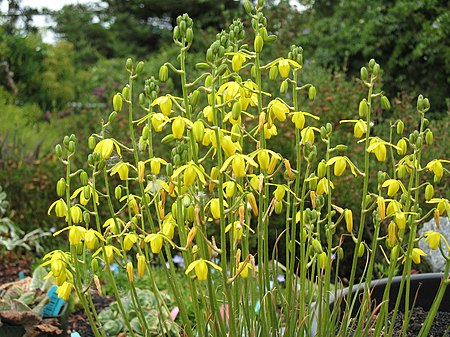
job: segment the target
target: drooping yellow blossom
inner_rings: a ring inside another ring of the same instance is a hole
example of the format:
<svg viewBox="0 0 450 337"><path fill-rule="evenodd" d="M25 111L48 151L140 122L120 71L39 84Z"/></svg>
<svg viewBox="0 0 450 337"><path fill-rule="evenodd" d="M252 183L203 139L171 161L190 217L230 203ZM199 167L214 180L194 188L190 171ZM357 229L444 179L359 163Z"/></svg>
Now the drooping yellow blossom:
<svg viewBox="0 0 450 337"><path fill-rule="evenodd" d="M129 169L128 164L124 162L120 162L115 165L112 167L110 175L112 176L118 173L121 180L126 180L128 179Z"/></svg>
<svg viewBox="0 0 450 337"><path fill-rule="evenodd" d="M421 257L423 256L427 256L427 255L424 251L419 248L413 248L412 251L412 259L415 264L420 264L421 262Z"/></svg>
<svg viewBox="0 0 450 337"><path fill-rule="evenodd" d="M124 238L123 245L125 251L129 251L138 240L139 236L135 233L127 233Z"/></svg>
<svg viewBox="0 0 450 337"><path fill-rule="evenodd" d="M195 269L195 273L199 281L204 281L207 279L208 273L208 264L219 271L222 271L221 267L220 267L214 263L208 260L203 259L199 259L192 262L187 268L185 272L186 276L187 275L194 269Z"/></svg>
<svg viewBox="0 0 450 337"><path fill-rule="evenodd" d="M67 217L68 212L66 203L65 202L63 199L59 199L53 203L52 204L49 208L48 213L49 216L53 208L55 208L55 213L57 217Z"/></svg>
<svg viewBox="0 0 450 337"><path fill-rule="evenodd" d="M72 289L73 285L68 282L64 282L60 287L59 285L56 292L58 296L58 297L66 301L69 299Z"/></svg>
<svg viewBox="0 0 450 337"><path fill-rule="evenodd" d="M78 245L81 241L82 240L84 240L86 230L84 227L78 226L68 226L63 229L58 231L53 234L54 236L58 235L62 232L68 230L69 230L69 241L70 245L74 246Z"/></svg>
<svg viewBox="0 0 450 337"><path fill-rule="evenodd" d="M165 95L167 96L161 96L155 99L151 104L152 108L154 106L159 105L161 111L164 116L169 116L171 112L173 103L170 95Z"/></svg>
<svg viewBox="0 0 450 337"><path fill-rule="evenodd" d="M119 146L113 139L107 138L109 139L104 139L97 143L94 149L93 153L99 153L104 160L109 159L112 154L114 148L115 148L117 153L121 158L121 151Z"/></svg>
<svg viewBox="0 0 450 337"><path fill-rule="evenodd" d="M439 232L432 231L428 231L424 233L425 238L425 242L428 242L429 244L430 249L434 250L438 248L440 243L441 235Z"/></svg>

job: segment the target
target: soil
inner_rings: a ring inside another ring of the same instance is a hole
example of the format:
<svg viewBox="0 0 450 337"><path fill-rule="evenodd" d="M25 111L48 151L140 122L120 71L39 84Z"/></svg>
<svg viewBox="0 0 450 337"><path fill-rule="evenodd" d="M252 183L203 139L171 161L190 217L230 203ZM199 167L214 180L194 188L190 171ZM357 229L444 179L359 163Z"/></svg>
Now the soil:
<svg viewBox="0 0 450 337"><path fill-rule="evenodd" d="M428 337L443 337L450 336L450 312L438 312L436 316L429 332ZM421 307L417 307L413 309L411 318L409 322L408 327L406 334L407 337L414 337L418 336L423 323L428 315L428 311L426 311ZM399 312L396 318L394 325L394 332L393 336L401 336L401 329L403 324L404 318L404 314L401 312Z"/></svg>

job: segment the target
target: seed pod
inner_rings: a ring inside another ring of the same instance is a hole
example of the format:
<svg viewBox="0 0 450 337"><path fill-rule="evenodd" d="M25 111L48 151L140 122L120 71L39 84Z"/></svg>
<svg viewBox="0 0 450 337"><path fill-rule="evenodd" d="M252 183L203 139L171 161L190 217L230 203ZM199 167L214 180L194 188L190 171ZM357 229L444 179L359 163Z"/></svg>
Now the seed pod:
<svg viewBox="0 0 450 337"><path fill-rule="evenodd" d="M168 67L166 65L162 65L160 68L159 73L159 80L162 82L166 82L168 79Z"/></svg>
<svg viewBox="0 0 450 337"><path fill-rule="evenodd" d="M399 164L398 171L398 177L399 179L403 179L406 175L407 172L406 165L402 164L400 166Z"/></svg>
<svg viewBox="0 0 450 337"><path fill-rule="evenodd" d="M359 115L361 118L365 118L367 115L369 111L369 107L366 99L364 99L360 101L359 106Z"/></svg>
<svg viewBox="0 0 450 337"><path fill-rule="evenodd" d="M391 106L390 102L388 98L386 96L382 95L381 98L381 104L383 109L386 110L390 110Z"/></svg>
<svg viewBox="0 0 450 337"><path fill-rule="evenodd" d="M99 267L98 260L99 259L95 258L93 260L92 258L91 265L91 269L94 273L98 271L98 265Z"/></svg>
<svg viewBox="0 0 450 337"><path fill-rule="evenodd" d="M83 195L86 200L88 200L90 198L91 194L91 190L90 186L84 186L83 189Z"/></svg>
<svg viewBox="0 0 450 337"><path fill-rule="evenodd" d="M308 97L310 101L314 101L316 96L316 88L314 86L310 86L308 90Z"/></svg>
<svg viewBox="0 0 450 337"><path fill-rule="evenodd" d="M327 266L328 261L328 257L326 253L324 251L317 256L317 260L318 266L321 270L325 269Z"/></svg>
<svg viewBox="0 0 450 337"><path fill-rule="evenodd" d="M397 123L397 127L396 130L398 135L402 135L404 130L404 125L403 121L399 120Z"/></svg>
<svg viewBox="0 0 450 337"><path fill-rule="evenodd" d="M270 67L269 74L269 79L272 80L276 80L276 79L278 75L278 66L277 68L274 64L274 66Z"/></svg>
<svg viewBox="0 0 450 337"><path fill-rule="evenodd" d="M263 47L264 43L263 39L260 34L255 37L254 44L254 48L255 52L259 53L262 52Z"/></svg>
<svg viewBox="0 0 450 337"><path fill-rule="evenodd" d="M61 178L57 183L57 194L59 197L63 197L65 194L66 186L66 182L64 178Z"/></svg>
<svg viewBox="0 0 450 337"><path fill-rule="evenodd" d="M113 100L113 105L114 111L119 112L122 110L122 105L123 103L121 95L118 93L114 95Z"/></svg>
<svg viewBox="0 0 450 337"><path fill-rule="evenodd" d="M360 70L361 79L364 81L367 81L368 79L368 71L366 67L362 67Z"/></svg>
<svg viewBox="0 0 450 337"><path fill-rule="evenodd" d="M434 194L434 189L433 185L429 184L428 184L425 189L425 200L427 201L431 200Z"/></svg>

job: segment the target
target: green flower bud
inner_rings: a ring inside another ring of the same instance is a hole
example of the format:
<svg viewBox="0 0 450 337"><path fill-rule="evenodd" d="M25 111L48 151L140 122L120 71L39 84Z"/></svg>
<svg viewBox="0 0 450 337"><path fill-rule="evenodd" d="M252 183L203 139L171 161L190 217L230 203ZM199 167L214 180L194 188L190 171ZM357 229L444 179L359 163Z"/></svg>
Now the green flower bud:
<svg viewBox="0 0 450 337"><path fill-rule="evenodd" d="M422 111L424 107L423 102L423 95L419 95L418 97L417 104L417 110Z"/></svg>
<svg viewBox="0 0 450 337"><path fill-rule="evenodd" d="M191 95L189 101L192 108L195 108L197 106L199 99L200 95L200 91L198 90L194 90Z"/></svg>
<svg viewBox="0 0 450 337"><path fill-rule="evenodd" d="M362 67L360 70L361 79L364 81L367 81L368 79L368 71L366 67Z"/></svg>
<svg viewBox="0 0 450 337"><path fill-rule="evenodd" d="M278 67L274 65L275 66L270 67L269 74L269 79L272 80L276 80L276 79L278 75Z"/></svg>
<svg viewBox="0 0 450 337"><path fill-rule="evenodd" d="M308 97L310 101L314 101L316 96L316 88L314 86L310 86L308 92Z"/></svg>
<svg viewBox="0 0 450 337"><path fill-rule="evenodd" d="M66 183L65 179L63 178L61 178L57 183L57 194L59 197L63 197L65 195Z"/></svg>
<svg viewBox="0 0 450 337"><path fill-rule="evenodd" d="M359 258L363 256L365 251L365 247L364 247L363 243L360 243L358 247L358 256Z"/></svg>
<svg viewBox="0 0 450 337"><path fill-rule="evenodd" d="M312 245L314 252L318 254L323 252L321 244L319 240L315 239L312 240Z"/></svg>
<svg viewBox="0 0 450 337"><path fill-rule="evenodd" d="M397 142L397 151L398 155L405 155L407 151L407 144L405 139L403 138Z"/></svg>
<svg viewBox="0 0 450 337"><path fill-rule="evenodd" d="M319 179L323 178L326 174L326 165L324 161L320 161L322 162L319 162L317 172Z"/></svg>
<svg viewBox="0 0 450 337"><path fill-rule="evenodd" d="M122 109L122 105L123 103L121 95L118 93L114 95L113 100L113 105L114 111L120 112Z"/></svg>
<svg viewBox="0 0 450 337"><path fill-rule="evenodd" d="M127 86L125 86L122 90L122 96L124 99L129 101L130 99L130 92L128 84Z"/></svg>
<svg viewBox="0 0 450 337"><path fill-rule="evenodd" d="M426 109L427 111L430 107L430 104L428 98L424 98L423 103L425 111Z"/></svg>
<svg viewBox="0 0 450 337"><path fill-rule="evenodd" d="M283 202L281 201L277 201L275 204L275 213L277 214L281 214L281 213L283 209Z"/></svg>
<svg viewBox="0 0 450 337"><path fill-rule="evenodd" d="M241 129L239 125L238 124L234 124L231 130L231 140L234 142L236 142L240 140L241 136Z"/></svg>
<svg viewBox="0 0 450 337"><path fill-rule="evenodd" d="M80 178L81 184L85 186L86 185L88 185L88 174L83 170L80 174Z"/></svg>
<svg viewBox="0 0 450 337"><path fill-rule="evenodd" d="M101 159L98 163L97 168L100 172L101 171L105 168L106 164L106 161L103 159Z"/></svg>
<svg viewBox="0 0 450 337"><path fill-rule="evenodd" d="M96 140L94 136L90 136L88 139L88 146L91 151L95 148L96 144Z"/></svg>
<svg viewBox="0 0 450 337"><path fill-rule="evenodd" d="M426 118L424 118L423 120L423 124L426 128L429 124L429 120Z"/></svg>
<svg viewBox="0 0 450 337"><path fill-rule="evenodd" d="M86 224L89 224L90 222L90 216L89 212L85 211L83 213L83 219Z"/></svg>
<svg viewBox="0 0 450 337"><path fill-rule="evenodd" d="M339 247L337 251L338 259L341 260L344 258L344 251L342 247Z"/></svg>
<svg viewBox="0 0 450 337"><path fill-rule="evenodd" d="M75 152L75 142L73 141L69 141L68 147L68 151L72 153Z"/></svg>
<svg viewBox="0 0 450 337"><path fill-rule="evenodd" d="M428 184L425 189L425 200L427 201L431 200L434 194L434 189L433 185L429 184Z"/></svg>
<svg viewBox="0 0 450 337"><path fill-rule="evenodd" d="M180 31L180 30L179 26L175 26L173 32L173 37L175 40L179 40L181 36Z"/></svg>
<svg viewBox="0 0 450 337"><path fill-rule="evenodd" d="M256 67L254 66L253 66L251 68L251 76L252 78L256 78L256 73L257 75L256 71Z"/></svg>
<svg viewBox="0 0 450 337"><path fill-rule="evenodd" d="M402 135L404 130L404 125L403 121L399 120L397 124L397 126L396 130L398 135Z"/></svg>
<svg viewBox="0 0 450 337"><path fill-rule="evenodd" d="M91 264L91 269L94 273L98 271L98 267L99 265L98 260L99 259L96 258L92 259Z"/></svg>
<svg viewBox="0 0 450 337"><path fill-rule="evenodd" d="M364 99L360 101L359 106L359 115L361 118L365 118L369 112L369 107L367 102L366 99Z"/></svg>
<svg viewBox="0 0 450 337"><path fill-rule="evenodd" d="M426 133L425 138L426 142L428 145L432 145L433 141L433 134L431 130L428 130Z"/></svg>
<svg viewBox="0 0 450 337"><path fill-rule="evenodd" d="M192 128L192 131L194 138L197 142L201 142L203 138L204 134L204 125L202 121L200 120L195 121Z"/></svg>
<svg viewBox="0 0 450 337"><path fill-rule="evenodd" d="M288 82L289 81L286 80L282 81L282 82L280 86L280 92L281 94L285 94L287 92L288 88Z"/></svg>
<svg viewBox="0 0 450 337"><path fill-rule="evenodd" d="M371 69L371 71L376 63L374 59L372 59L370 60L368 66L369 64L369 69Z"/></svg>
<svg viewBox="0 0 450 337"><path fill-rule="evenodd" d="M381 98L381 104L383 109L386 110L390 110L391 106L390 102L388 98L386 96L382 95Z"/></svg>
<svg viewBox="0 0 450 337"><path fill-rule="evenodd" d="M128 58L126 61L126 68L130 73L133 67L133 63L131 58Z"/></svg>
<svg viewBox="0 0 450 337"><path fill-rule="evenodd" d="M141 61L137 64L135 72L136 74L140 74L142 71L144 67L144 63L145 62Z"/></svg>
<svg viewBox="0 0 450 337"><path fill-rule="evenodd" d="M191 43L192 43L194 37L193 30L192 28L187 28L186 31L186 42L190 44Z"/></svg>
<svg viewBox="0 0 450 337"><path fill-rule="evenodd" d="M347 150L348 147L346 145L340 144L335 147L337 149L335 150L341 151L342 151L342 152Z"/></svg>
<svg viewBox="0 0 450 337"><path fill-rule="evenodd" d="M117 114L117 112L116 111L112 111L109 116L108 119L109 123L113 123L115 121Z"/></svg>
<svg viewBox="0 0 450 337"><path fill-rule="evenodd" d="M374 76L378 76L378 75L380 72L380 65L377 63L375 63L373 67L372 72Z"/></svg>
<svg viewBox="0 0 450 337"><path fill-rule="evenodd" d="M166 65L162 65L160 68L159 73L159 80L162 82L166 82L168 79L168 67Z"/></svg>
<svg viewBox="0 0 450 337"><path fill-rule="evenodd" d="M115 197L117 200L121 200L120 199L122 196L122 188L120 186L116 186L115 191Z"/></svg>
<svg viewBox="0 0 450 337"><path fill-rule="evenodd" d="M250 14L248 15L252 14L252 8L251 4L249 0L244 0L244 8L247 14Z"/></svg>
<svg viewBox="0 0 450 337"><path fill-rule="evenodd" d="M255 52L259 53L262 52L263 47L264 43L263 39L260 34L255 37L254 44L254 48Z"/></svg>
<svg viewBox="0 0 450 337"><path fill-rule="evenodd" d="M173 172L173 167L172 163L168 163L166 166L166 174L168 177L172 176Z"/></svg>
<svg viewBox="0 0 450 337"><path fill-rule="evenodd" d="M62 157L62 148L60 144L57 144L55 147L55 152L58 157Z"/></svg>

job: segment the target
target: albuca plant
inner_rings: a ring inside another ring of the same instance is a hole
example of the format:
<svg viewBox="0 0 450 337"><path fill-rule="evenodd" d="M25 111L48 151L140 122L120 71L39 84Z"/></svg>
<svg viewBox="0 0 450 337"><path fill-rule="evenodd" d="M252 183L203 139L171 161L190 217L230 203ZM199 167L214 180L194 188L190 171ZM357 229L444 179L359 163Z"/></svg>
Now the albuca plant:
<svg viewBox="0 0 450 337"><path fill-rule="evenodd" d="M393 336L387 323L388 300L379 305L377 320L373 321L370 293L366 291L356 320L350 318L356 296L350 292L345 300L345 313L330 309L330 297L337 298L340 283L338 271L343 253L342 244L346 239L355 242L351 272L348 278L350 288L360 281L356 276L359 262L366 261L361 277L368 290L377 256L387 260L389 283L399 266L404 271L399 300L403 292L408 294L412 263L419 263L424 253L417 246L417 229L424 220L450 212L448 200L433 196L433 187L447 171L443 166L449 162L438 158L426 164L421 162L421 151L433 141L425 115L431 105L421 95L417 102L418 129L405 137L401 120L391 124L390 138L385 140L373 135L371 117L376 103L389 110L389 100L377 87L381 67L373 59L361 71L361 82L367 89L367 97L361 100L358 116L339 125L357 137L356 147L333 143L332 124L320 125L319 117L304 111L300 104L303 95L314 101L316 94L315 86L301 82L302 47L292 46L287 54L267 63L262 60L262 50L277 38L269 33L262 0L254 7L246 0L243 5L251 21L253 46L244 44L245 32L243 24L236 19L227 32L221 32L207 50L205 62L195 65L202 72L198 78L191 78L186 70L186 56L194 39L193 22L186 13L178 18L172 36L180 51L176 65L166 61L160 68L159 78L163 83L171 73L180 78L182 97L161 92L155 78L146 79L144 92L136 96L134 87L144 68L144 63L125 62L130 81L113 98L113 111L98 133L89 138L88 172L73 168L78 146L74 135L65 137L62 146L57 144L56 153L66 168L66 175L57 184L58 199L49 209L68 224L54 235L68 232L70 251L52 251L45 258L59 287L58 294L66 299L74 289L87 314L95 336L107 336L94 307L89 288L104 281L112 285L117 301L117 309L129 337L137 335L131 324L130 302L125 307L110 267L114 260L127 273L133 320L145 334L151 328L135 287L136 278L150 278L160 317L167 317L167 304L153 277L154 260L164 264L172 296L180 311L177 334L185 336L306 336L315 328L317 336L361 336L371 327L374 335ZM340 175L361 176L361 211L333 204L333 190ZM295 161L290 161L270 148L279 131L291 128L295 147ZM129 137L115 138L109 130L120 113L128 117ZM187 288L179 286L172 256L182 254L186 266ZM273 248L269 243L269 229L274 217L283 218L284 227ZM443 282L421 335L426 336L447 284ZM438 233L429 232L426 239L434 250L446 243ZM350 157L355 148L363 149L363 162L357 167ZM407 318L411 305L407 298L404 308L397 300L393 316L401 309ZM278 262L278 242L285 243L285 264ZM160 319L161 335L168 334L172 322ZM363 234L368 225L373 236L372 242L363 242ZM268 92L279 76L281 80L279 93ZM99 280L99 265L105 266L107 280ZM424 214L421 205L425 201L432 204L432 210ZM377 189L369 190L370 180L377 179ZM193 312L187 312L186 297L192 302ZM448 278L450 262L446 263L444 279ZM434 176L434 182L425 181L430 171ZM354 227L353 213L361 215ZM284 273L285 283L279 281L280 270Z"/></svg>

